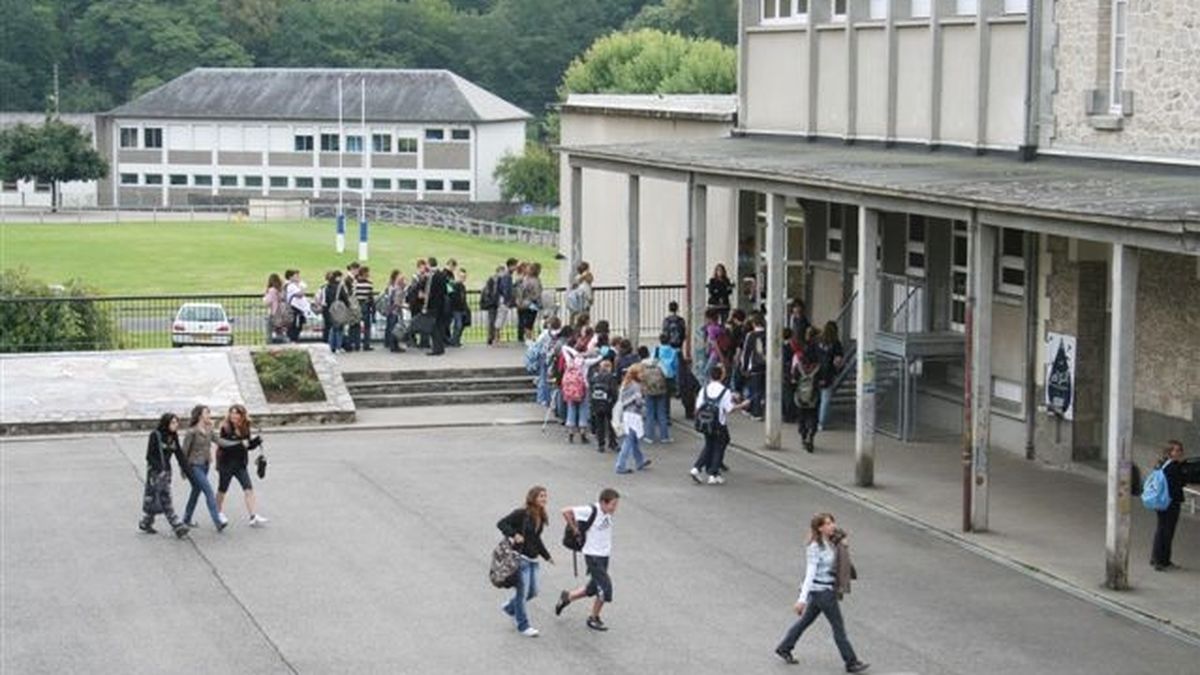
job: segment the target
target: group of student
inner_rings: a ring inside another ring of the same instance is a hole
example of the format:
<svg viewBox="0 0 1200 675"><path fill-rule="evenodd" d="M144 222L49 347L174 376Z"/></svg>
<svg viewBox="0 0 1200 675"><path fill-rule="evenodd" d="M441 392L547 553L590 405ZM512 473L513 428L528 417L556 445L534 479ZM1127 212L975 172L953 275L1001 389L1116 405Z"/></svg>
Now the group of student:
<svg viewBox="0 0 1200 675"><path fill-rule="evenodd" d="M235 479L242 488L250 526L260 527L269 521L257 511L257 502L250 473L250 451L260 450L254 464L260 479L265 476L266 460L261 451L262 437L252 432L250 416L244 406L236 404L229 408L219 428L215 429L209 408L199 404L192 409L182 441L180 437L180 419L173 413L164 413L153 431L149 435L146 456L147 471L142 502L143 515L138 526L143 533L155 534L154 522L157 516L162 514L178 539L187 536L190 530L199 526L192 518L202 495L215 529L221 533L230 523L224 512L225 493ZM170 462L172 458L191 488L182 520L175 510L171 493L172 473ZM218 480L215 494L208 472L215 462Z"/></svg>

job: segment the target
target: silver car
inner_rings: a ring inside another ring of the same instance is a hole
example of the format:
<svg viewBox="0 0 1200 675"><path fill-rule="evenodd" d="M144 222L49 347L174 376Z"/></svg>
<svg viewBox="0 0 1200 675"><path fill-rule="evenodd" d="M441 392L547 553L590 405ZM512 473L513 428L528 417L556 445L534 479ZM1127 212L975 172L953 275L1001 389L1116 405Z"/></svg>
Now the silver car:
<svg viewBox="0 0 1200 675"><path fill-rule="evenodd" d="M222 305L215 303L185 303L180 308L171 326L171 339L173 347L182 347L188 345L207 345L232 346L234 339L231 323Z"/></svg>

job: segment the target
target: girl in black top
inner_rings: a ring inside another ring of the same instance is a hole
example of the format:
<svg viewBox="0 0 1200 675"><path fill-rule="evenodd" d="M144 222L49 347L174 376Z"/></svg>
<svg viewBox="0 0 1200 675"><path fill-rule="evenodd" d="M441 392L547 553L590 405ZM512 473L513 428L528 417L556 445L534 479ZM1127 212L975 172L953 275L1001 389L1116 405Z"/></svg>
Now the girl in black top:
<svg viewBox="0 0 1200 675"><path fill-rule="evenodd" d="M728 276L725 266L721 264L716 264L712 275L707 284L708 298L707 302L708 308L717 310L720 314L721 322L724 323L728 317L730 309L730 297L733 291L733 285Z"/></svg>
<svg viewBox="0 0 1200 675"><path fill-rule="evenodd" d="M181 449L178 436L179 422L177 416L171 413L165 413L149 436L146 455L147 471L143 501L144 516L139 523L139 529L147 533L157 533L152 524L158 514L164 514L176 536L182 538L189 532L174 510L170 488L172 477L169 459L174 456L182 472L186 475L188 465Z"/></svg>
<svg viewBox="0 0 1200 675"><path fill-rule="evenodd" d="M533 486L528 490L524 506L515 510L497 523L497 527L511 542L517 552L521 554L518 579L513 598L502 607L503 611L515 620L518 632L527 637L536 637L540 632L530 625L526 610L526 603L536 597L538 590L538 556L553 564L553 559L540 538L547 521L546 505L549 497L545 487Z"/></svg>
<svg viewBox="0 0 1200 675"><path fill-rule="evenodd" d="M258 436L251 436L250 419L244 406L235 404L231 406L220 428L218 439L217 468L219 479L217 497L218 510L224 520L223 506L226 493L232 480L236 478L243 490L246 506L249 513L249 524L256 527L267 523L268 519L258 514L256 510L256 500L248 469L248 452L261 446L263 440Z"/></svg>

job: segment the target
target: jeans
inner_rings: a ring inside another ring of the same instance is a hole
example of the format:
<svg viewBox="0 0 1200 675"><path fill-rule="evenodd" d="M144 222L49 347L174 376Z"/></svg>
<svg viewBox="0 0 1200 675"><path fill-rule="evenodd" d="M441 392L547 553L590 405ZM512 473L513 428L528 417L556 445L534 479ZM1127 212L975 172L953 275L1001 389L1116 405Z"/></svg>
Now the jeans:
<svg viewBox="0 0 1200 675"><path fill-rule="evenodd" d="M1181 503L1173 502L1165 511L1156 511L1156 526L1152 547L1151 564L1166 565L1171 563L1173 539L1181 511Z"/></svg>
<svg viewBox="0 0 1200 675"><path fill-rule="evenodd" d="M191 522L199 498L202 492L205 499L206 505L214 524L219 524L219 513L212 485L208 478L209 464L193 464L188 467L191 479L191 490L186 505L184 516L184 522Z"/></svg>
<svg viewBox="0 0 1200 675"><path fill-rule="evenodd" d="M750 402L749 411L752 417L762 417L764 413L765 381L765 373L759 372L752 372L746 378L746 384L748 385Z"/></svg>
<svg viewBox="0 0 1200 675"><path fill-rule="evenodd" d="M514 596L503 608L504 612L513 617L516 622L518 631L522 631L530 627L526 609L526 603L538 596L538 582L537 577L540 564L522 557L519 562L518 581L514 591Z"/></svg>
<svg viewBox="0 0 1200 675"><path fill-rule="evenodd" d="M374 320L374 313L372 303L365 302L360 304L362 314L361 339L361 347L368 350L371 349L371 336Z"/></svg>
<svg viewBox="0 0 1200 675"><path fill-rule="evenodd" d="M828 423L829 411L832 399L833 392L832 387L824 387L819 390L820 394L820 398L817 423L819 430L823 430Z"/></svg>
<svg viewBox="0 0 1200 675"><path fill-rule="evenodd" d="M450 330L450 337L448 342L449 346L462 347L462 335L464 330L467 313L460 311L456 311L452 314Z"/></svg>
<svg viewBox="0 0 1200 675"><path fill-rule="evenodd" d="M606 444L610 444L615 450L616 444L616 437L611 427L612 417L611 410L603 412L594 412L592 419L593 430L595 434L598 448L602 451L606 448Z"/></svg>
<svg viewBox="0 0 1200 675"><path fill-rule="evenodd" d="M300 333L302 328L305 323L305 317L302 311L296 310L293 314L293 319L292 323L287 330L287 337L290 342L298 342Z"/></svg>
<svg viewBox="0 0 1200 675"><path fill-rule="evenodd" d="M399 349L398 338L392 333L399 321L399 315L395 313L390 313L386 315L384 339L384 344L385 348L393 350Z"/></svg>
<svg viewBox="0 0 1200 675"><path fill-rule="evenodd" d="M537 380L536 400L538 404L547 407L551 405L552 401L551 390L548 377L548 367L544 358L539 361Z"/></svg>
<svg viewBox="0 0 1200 675"><path fill-rule="evenodd" d="M328 343L331 349L331 351L335 353L343 348L345 337L343 326L333 325L328 327Z"/></svg>
<svg viewBox="0 0 1200 675"><path fill-rule="evenodd" d="M720 475L721 467L727 446L730 440L729 432L727 427L721 427L717 433L704 435L704 447L693 466L693 468L704 471L710 475L715 476Z"/></svg>
<svg viewBox="0 0 1200 675"><path fill-rule="evenodd" d="M799 638L820 614L824 613L831 626L835 642L844 663L849 664L858 660L847 638L837 596L833 590L815 590L810 592L804 612L796 622L791 626L778 646L779 650L791 652Z"/></svg>
<svg viewBox="0 0 1200 675"><path fill-rule="evenodd" d="M646 418L648 425L646 436L647 440L660 442L670 440L670 434L668 426L668 418L669 398L667 394L646 397Z"/></svg>
<svg viewBox="0 0 1200 675"><path fill-rule="evenodd" d="M583 401L575 403L568 402L566 411L565 424L569 431L573 428L578 428L582 431L588 426L590 426L590 403L586 397Z"/></svg>
<svg viewBox="0 0 1200 675"><path fill-rule="evenodd" d="M643 454L640 449L640 443L636 433L627 430L622 442L621 449L616 459L615 470L618 473L627 473L633 470L624 468L628 459L632 457L635 463L635 468L639 470L643 468L646 462Z"/></svg>
<svg viewBox="0 0 1200 675"><path fill-rule="evenodd" d="M358 322L349 324L346 328L344 339L344 347L349 351L357 351L361 345L361 323Z"/></svg>

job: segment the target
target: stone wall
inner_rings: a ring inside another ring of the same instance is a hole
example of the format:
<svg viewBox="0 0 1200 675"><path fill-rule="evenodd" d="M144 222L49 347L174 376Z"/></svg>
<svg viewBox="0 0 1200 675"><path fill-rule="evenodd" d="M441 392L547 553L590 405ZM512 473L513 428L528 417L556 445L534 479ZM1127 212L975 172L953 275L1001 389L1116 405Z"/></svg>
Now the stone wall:
<svg viewBox="0 0 1200 675"><path fill-rule="evenodd" d="M1190 448L1200 441L1198 408L1200 404L1200 259L1190 256L1144 251L1140 254L1140 275L1138 289L1135 370L1135 433L1156 444L1168 436L1184 439Z"/></svg>
<svg viewBox="0 0 1200 675"><path fill-rule="evenodd" d="M1091 90L1108 91L1111 42L1111 0L1054 0L1057 45L1051 57L1057 70L1050 149L1151 157L1200 159L1200 3L1195 0L1129 0L1126 90L1132 93L1132 114L1107 119L1089 119L1085 103ZM1101 130L1096 126L1116 126L1120 128Z"/></svg>

